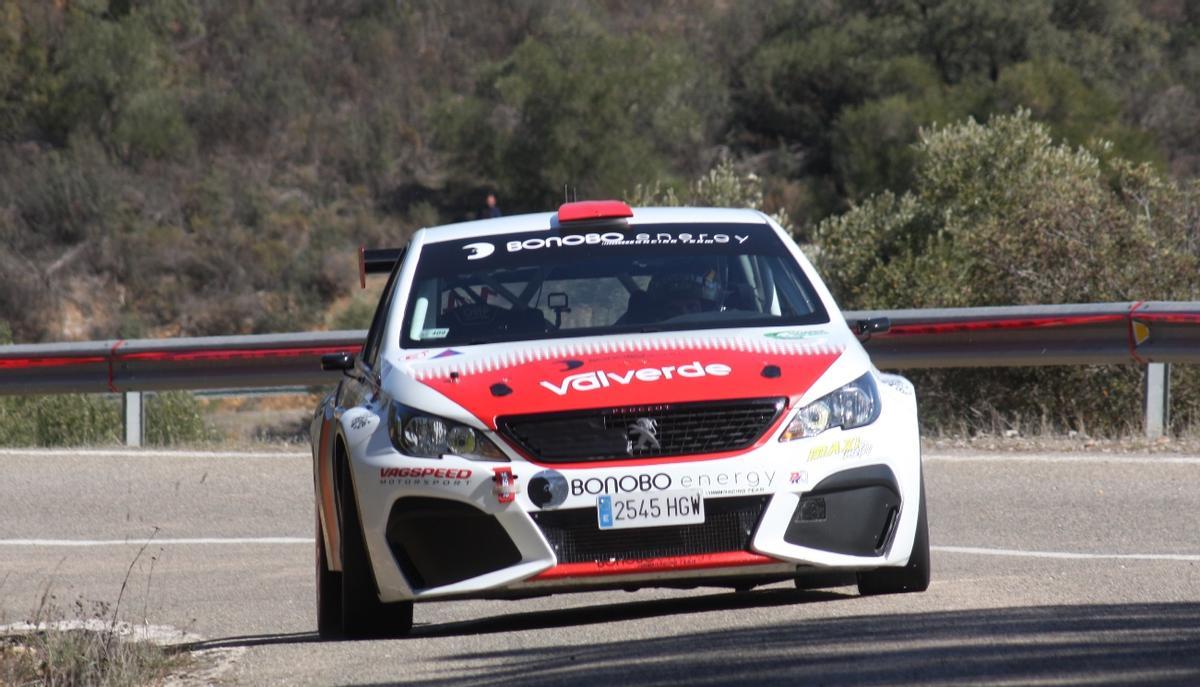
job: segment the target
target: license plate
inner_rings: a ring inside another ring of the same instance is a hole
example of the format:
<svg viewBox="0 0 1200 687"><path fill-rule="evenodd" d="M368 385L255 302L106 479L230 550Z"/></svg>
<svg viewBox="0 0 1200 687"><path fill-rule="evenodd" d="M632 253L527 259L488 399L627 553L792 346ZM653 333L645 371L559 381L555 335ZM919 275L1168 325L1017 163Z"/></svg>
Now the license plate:
<svg viewBox="0 0 1200 687"><path fill-rule="evenodd" d="M705 519L704 512L704 500L699 490L674 490L634 496L623 496L601 495L597 497L597 508L598 522L600 530L630 528L651 527L703 523Z"/></svg>

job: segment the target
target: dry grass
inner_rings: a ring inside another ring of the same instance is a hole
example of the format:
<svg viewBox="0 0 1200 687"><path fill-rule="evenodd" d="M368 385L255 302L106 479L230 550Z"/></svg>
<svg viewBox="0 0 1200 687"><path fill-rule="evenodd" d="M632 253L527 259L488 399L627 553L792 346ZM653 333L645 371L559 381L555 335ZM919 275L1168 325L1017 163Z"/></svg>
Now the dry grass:
<svg viewBox="0 0 1200 687"><path fill-rule="evenodd" d="M12 686L37 685L72 687L97 685L117 687L156 684L169 675L188 668L192 662L191 654L173 651L169 648L147 640L132 640L123 635L133 634L130 625L71 621L42 622L25 631L10 632L0 638L0 685Z"/></svg>
<svg viewBox="0 0 1200 687"><path fill-rule="evenodd" d="M69 612L59 607L51 591L52 583L47 583L30 622L0 627L0 686L22 686L72 687L79 686L129 687L161 683L166 676L188 669L194 662L193 656L153 641L144 624L139 628L120 620L121 606L133 569L153 539L153 535L140 549L129 565L115 603L75 601ZM149 590L155 558L151 556L151 563L146 585Z"/></svg>

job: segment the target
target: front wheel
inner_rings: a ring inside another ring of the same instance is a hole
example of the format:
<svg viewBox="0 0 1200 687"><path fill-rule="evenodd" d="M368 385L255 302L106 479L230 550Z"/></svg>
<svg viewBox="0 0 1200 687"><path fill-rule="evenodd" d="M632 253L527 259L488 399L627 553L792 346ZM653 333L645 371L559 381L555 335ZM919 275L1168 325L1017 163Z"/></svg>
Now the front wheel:
<svg viewBox="0 0 1200 687"><path fill-rule="evenodd" d="M385 603L380 601L374 576L366 549L347 458L339 462L339 501L341 513L341 554L343 570L341 584L342 628L345 636L351 638L380 638L405 636L411 631L413 619L413 601Z"/></svg>
<svg viewBox="0 0 1200 687"><path fill-rule="evenodd" d="M889 567L858 573L858 588L861 595L870 595L921 592L927 590L930 580L930 555L924 482L922 476L917 526L908 565L901 567Z"/></svg>

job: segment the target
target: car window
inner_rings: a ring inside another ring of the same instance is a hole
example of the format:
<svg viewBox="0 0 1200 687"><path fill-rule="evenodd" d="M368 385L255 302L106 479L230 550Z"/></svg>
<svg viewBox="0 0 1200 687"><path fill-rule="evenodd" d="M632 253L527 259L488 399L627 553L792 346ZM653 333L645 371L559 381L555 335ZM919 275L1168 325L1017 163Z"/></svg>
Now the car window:
<svg viewBox="0 0 1200 687"><path fill-rule="evenodd" d="M374 371L379 355L388 312L390 311L393 297L394 288L400 265L403 261L404 253L401 253L394 266L385 287L382 292L371 323L360 357L364 364Z"/></svg>
<svg viewBox="0 0 1200 687"><path fill-rule="evenodd" d="M637 226L625 232L545 231L495 237L491 242L477 239L431 243L423 247L406 315L402 344L407 348L647 331L821 323L829 321L826 311L786 246L768 225L685 225Z"/></svg>

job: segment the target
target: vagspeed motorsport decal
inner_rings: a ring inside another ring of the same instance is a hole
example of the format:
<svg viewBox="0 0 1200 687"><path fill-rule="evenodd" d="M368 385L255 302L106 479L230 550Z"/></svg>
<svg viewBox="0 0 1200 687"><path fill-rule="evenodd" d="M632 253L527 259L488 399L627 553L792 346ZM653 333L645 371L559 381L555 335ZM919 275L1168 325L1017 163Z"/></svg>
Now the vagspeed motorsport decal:
<svg viewBox="0 0 1200 687"><path fill-rule="evenodd" d="M471 469L420 467L381 467L380 472L380 484L391 485L416 486L461 486L469 480L473 473Z"/></svg>

